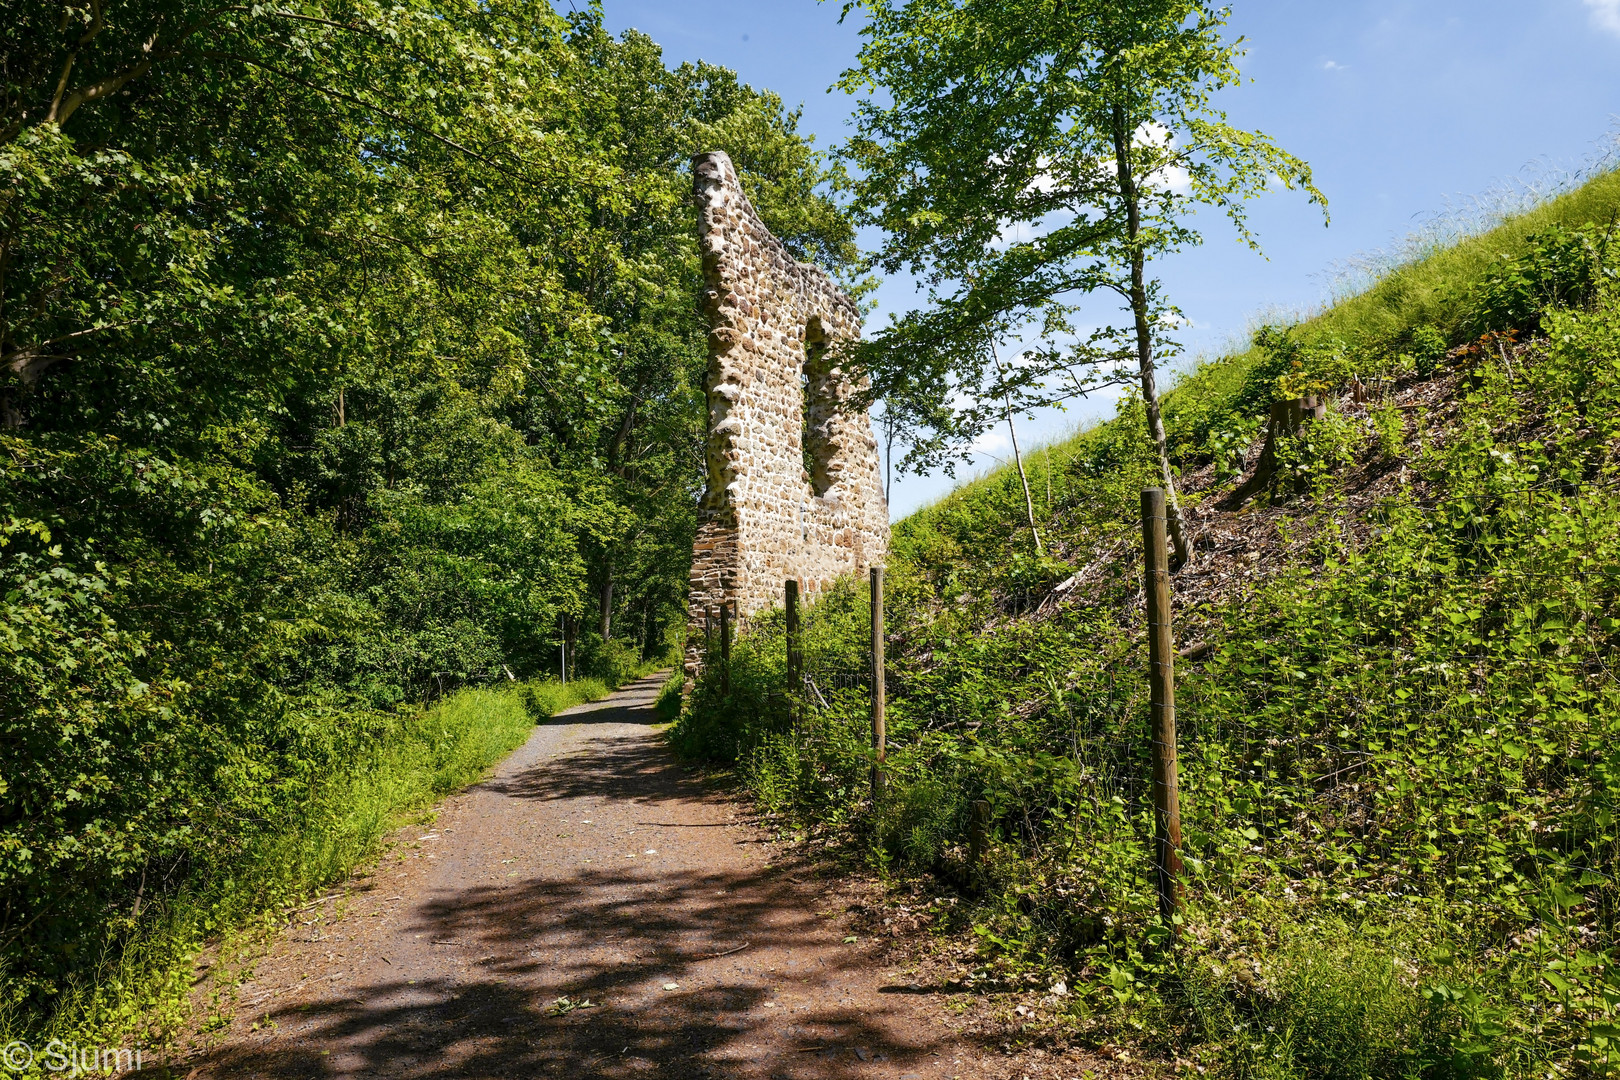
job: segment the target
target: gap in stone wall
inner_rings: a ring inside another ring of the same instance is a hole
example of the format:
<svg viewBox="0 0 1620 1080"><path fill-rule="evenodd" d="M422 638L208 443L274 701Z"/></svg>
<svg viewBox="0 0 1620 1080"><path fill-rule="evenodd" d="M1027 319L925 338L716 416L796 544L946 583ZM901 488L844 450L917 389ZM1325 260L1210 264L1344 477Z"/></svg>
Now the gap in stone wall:
<svg viewBox="0 0 1620 1080"><path fill-rule="evenodd" d="M829 349L824 336L811 337L819 328L819 323L812 319L812 327L807 329L803 363L801 371L802 413L801 436L805 477L816 497L825 497L834 482L833 462L840 450L832 424L837 408L836 389L830 372Z"/></svg>
<svg viewBox="0 0 1620 1080"><path fill-rule="evenodd" d="M689 594L687 673L693 676L702 660L706 621L724 603L740 623L780 605L784 581L795 580L807 602L842 574L864 575L870 565L882 565L888 546L888 516L869 416L851 403L862 387L839 368L843 347L859 339L859 307L817 266L797 262L762 222L741 189L734 166L723 152L695 156L693 170L709 332L707 482L699 507Z"/></svg>

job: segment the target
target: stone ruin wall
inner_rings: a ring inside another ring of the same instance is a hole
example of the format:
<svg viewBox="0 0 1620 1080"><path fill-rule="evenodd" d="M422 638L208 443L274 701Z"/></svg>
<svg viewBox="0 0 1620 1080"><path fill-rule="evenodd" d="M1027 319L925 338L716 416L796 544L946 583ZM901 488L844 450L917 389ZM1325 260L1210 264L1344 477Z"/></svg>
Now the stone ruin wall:
<svg viewBox="0 0 1620 1080"><path fill-rule="evenodd" d="M705 612L731 601L739 621L781 604L785 580L798 579L802 598L810 598L838 577L884 563L889 545L888 509L881 482L876 443L867 413L839 408L857 388L837 367L838 344L859 339L860 312L819 267L797 262L763 224L742 191L729 156L718 151L693 158L693 178L698 207L710 360L705 385L708 408L706 488L700 502L689 593L687 672L695 675L703 641Z"/></svg>

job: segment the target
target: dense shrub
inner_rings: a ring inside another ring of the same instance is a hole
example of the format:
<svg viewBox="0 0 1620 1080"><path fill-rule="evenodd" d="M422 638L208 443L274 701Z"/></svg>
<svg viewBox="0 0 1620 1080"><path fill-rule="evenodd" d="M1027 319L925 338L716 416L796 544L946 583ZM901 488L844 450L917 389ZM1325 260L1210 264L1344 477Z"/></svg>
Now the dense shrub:
<svg viewBox="0 0 1620 1080"><path fill-rule="evenodd" d="M426 707L551 673L566 639L582 689L639 674L682 631L704 428L702 278L687 196L694 151L727 149L760 214L795 254L847 271L854 254L850 222L822 189L828 171L780 100L709 64L671 66L643 34L608 35L594 7L563 17L544 2L493 5L457 0L208 8L191 0L59 10L9 2L0 32L0 472L0 996L8 1028L112 1045L149 1003L183 1001L198 935L227 929L320 876L242 861L279 834L326 827L302 810L350 766L391 752Z"/></svg>
<svg viewBox="0 0 1620 1080"><path fill-rule="evenodd" d="M1554 307L1577 308L1591 304L1603 283L1614 276L1609 255L1613 227L1604 230L1590 224L1572 230L1559 224L1526 238L1526 250L1514 256L1502 255L1478 289L1472 304L1471 317L1475 334L1511 330L1523 332L1538 331L1542 313Z"/></svg>
<svg viewBox="0 0 1620 1080"><path fill-rule="evenodd" d="M1534 240L1523 260L1452 288L1454 297L1532 296L1540 335L1522 349L1507 335L1458 348L1427 318L1347 346L1305 327L1267 332L1236 378L1201 375L1177 394L1221 388L1211 409L1182 397L1178 423L1203 424L1206 440L1232 418L1284 395L1331 390L1356 376L1372 389L1444 373L1456 387L1456 416L1421 438L1331 412L1278 451L1311 482L1276 526L1293 556L1250 592L1182 612L1182 639L1204 641L1178 688L1188 906L1175 948L1152 891L1149 739L1140 626L1136 493L1150 472L1133 449L1130 419L1096 429L1030 463L1033 490L1053 484L1042 527L1051 555L1081 572L1076 592L1029 618L1051 579L1030 581L1020 486L1005 473L983 479L896 527L890 566L889 787L871 800L864 697L806 694L796 726L764 707L782 676L780 627L771 622L739 643L750 676L728 701L706 683L677 728L689 750L732 758L767 807L844 837L891 873L933 873L972 898L953 910L977 933L987 966L1063 970L1075 992L1070 1019L1100 1040L1128 1039L1234 1077L1343 1077L1604 1075L1620 1050L1619 909L1620 703L1607 662L1620 622L1620 304L1603 283L1583 294L1560 284L1581 244ZM845 670L864 642L858 595L851 585L805 616L834 639L806 646L808 672ZM1339 480L1347 463L1399 460L1413 483L1379 502L1364 527L1346 532ZM976 867L964 858L973 801L990 804L990 846Z"/></svg>
<svg viewBox="0 0 1620 1080"><path fill-rule="evenodd" d="M6 995L0 999L0 1028L10 1037L73 1037L85 1031L161 1029L184 1018L185 995L192 983L189 962L208 939L347 874L374 854L378 840L404 816L466 785L530 736L534 723L557 709L606 694L602 684L587 680L561 688L555 682L460 692L428 709L402 714L261 714L258 724L234 731L206 772L184 758L159 759L156 752L186 746L193 734L181 728L161 743L148 734L149 773L81 779L84 795L61 804L89 803L97 817L69 832L60 826L61 805L30 823L32 835L18 828L8 829L7 892L16 904L30 903L52 914L24 950L11 946L0 958ZM112 921L102 911L118 894L120 860L143 860L148 867L134 904ZM128 803L111 803L89 782L96 779L117 792L113 779L129 784ZM110 872L100 876L78 872L88 854ZM179 820L186 826L155 835L152 823ZM78 845L48 844L53 832L82 840ZM52 1003L49 1012L39 1009L40 996Z"/></svg>

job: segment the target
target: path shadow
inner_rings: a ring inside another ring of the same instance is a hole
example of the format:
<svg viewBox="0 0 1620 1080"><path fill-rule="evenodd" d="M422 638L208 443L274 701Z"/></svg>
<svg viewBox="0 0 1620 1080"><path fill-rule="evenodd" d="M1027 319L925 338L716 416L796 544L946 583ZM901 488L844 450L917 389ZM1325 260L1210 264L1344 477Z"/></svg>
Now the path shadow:
<svg viewBox="0 0 1620 1080"><path fill-rule="evenodd" d="M571 707L540 722L540 726L549 726L583 724L655 724L663 722L654 709L658 696L669 676L668 671L648 676L627 685L607 698Z"/></svg>
<svg viewBox="0 0 1620 1080"><path fill-rule="evenodd" d="M593 868L550 866L548 876L531 881L457 885L426 894L394 936L402 969L425 973L417 978L367 975L327 997L278 1007L262 1017L275 1032L238 1033L231 1043L192 1063L195 1077L289 1080L351 1076L469 1080L497 1077L640 1078L823 1080L914 1068L916 1076L940 1074L926 1064L937 1030L888 1016L869 999L858 1005L853 987L871 987L870 956L832 943L812 896L794 876L815 873L805 856L777 856L771 867L671 871L651 862ZM676 761L649 721L650 705L598 710L624 727L588 733L566 753L487 781L486 788L518 799L550 801L586 797L656 807L629 816L658 824L708 826L707 811L689 823L676 805L724 801ZM581 723L577 713L556 718L553 723Z"/></svg>
<svg viewBox="0 0 1620 1080"><path fill-rule="evenodd" d="M840 988L869 977L862 953L802 947L818 936L817 919L777 871L659 874L650 867L592 872L526 887L482 887L433 897L404 932L452 942L467 964L431 979L368 984L360 996L284 1008L270 1015L281 1037L257 1053L249 1038L202 1061L202 1075L283 1080L358 1075L455 1080L502 1076L603 1077L844 1077L864 1069L863 1062L905 1063L923 1058L930 1048L908 1040L842 995ZM595 1006L562 1012L559 997ZM767 952L776 971L765 973L756 957ZM781 997L780 1007L767 1011L764 1002ZM796 991L807 976L806 1004Z"/></svg>
<svg viewBox="0 0 1620 1080"><path fill-rule="evenodd" d="M681 800L707 801L717 798L694 772L677 762L661 734L648 728L636 733L621 732L585 737L577 751L538 763L508 776L498 777L486 782L487 788L515 798L554 801L587 797L612 799L641 803Z"/></svg>

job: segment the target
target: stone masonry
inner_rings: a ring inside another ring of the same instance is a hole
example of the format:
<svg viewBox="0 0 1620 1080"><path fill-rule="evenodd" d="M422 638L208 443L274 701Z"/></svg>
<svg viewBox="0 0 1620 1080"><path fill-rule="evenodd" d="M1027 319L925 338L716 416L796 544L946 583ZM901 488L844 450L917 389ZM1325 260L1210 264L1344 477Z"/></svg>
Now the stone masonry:
<svg viewBox="0 0 1620 1080"><path fill-rule="evenodd" d="M709 331L707 479L700 505L689 592L688 675L695 673L703 640L705 612L731 602L740 621L781 603L786 579L799 580L802 597L810 598L838 577L884 563L888 547L888 513L868 414L840 407L857 388L837 366L838 346L859 338L858 309L818 267L797 262L763 224L742 191L729 156L715 151L693 159Z"/></svg>

